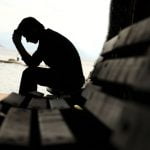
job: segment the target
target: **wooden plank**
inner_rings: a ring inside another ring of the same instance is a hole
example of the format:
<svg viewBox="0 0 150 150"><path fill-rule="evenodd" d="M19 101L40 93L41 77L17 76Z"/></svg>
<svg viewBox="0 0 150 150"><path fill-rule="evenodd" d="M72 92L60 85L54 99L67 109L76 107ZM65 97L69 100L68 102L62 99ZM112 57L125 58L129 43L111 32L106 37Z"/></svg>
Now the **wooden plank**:
<svg viewBox="0 0 150 150"><path fill-rule="evenodd" d="M118 67L117 66L115 70L115 66L113 72L116 72L116 74L115 78L111 78L111 81L115 80L119 83L125 83L125 80L128 74L128 70L131 69L129 65L130 63L130 59L119 59L119 64L118 65L116 64Z"/></svg>
<svg viewBox="0 0 150 150"><path fill-rule="evenodd" d="M53 99L49 100L50 106L50 107L52 110L55 109L66 109L71 107L67 104L67 102L62 98L54 98L56 99L51 100Z"/></svg>
<svg viewBox="0 0 150 150"><path fill-rule="evenodd" d="M12 145L27 146L29 145L29 140L30 122L30 111L28 110L17 108L11 108L8 113L7 116L4 121L0 129L0 144L8 145Z"/></svg>
<svg viewBox="0 0 150 150"><path fill-rule="evenodd" d="M98 86L90 84L89 87L89 92L91 92L91 97L90 95L89 100L88 98L84 107L89 111L95 116L108 127L113 130L115 130L117 128L118 124L118 122L122 113L122 111L124 107L124 102L120 101L122 100L117 98L107 95L109 94L103 92L99 90L97 90L98 88Z"/></svg>
<svg viewBox="0 0 150 150"><path fill-rule="evenodd" d="M102 78L107 78L108 75L109 77L109 72L111 71L112 65L110 65L108 64L113 62L111 59L109 62L107 61L102 62L102 69L103 70L99 71L98 75L99 73Z"/></svg>
<svg viewBox="0 0 150 150"><path fill-rule="evenodd" d="M22 96L14 92L12 92L12 93L8 95L8 96L3 99L2 103L4 103L14 106L19 107L17 106L21 106L20 105L23 101L25 97L26 96Z"/></svg>
<svg viewBox="0 0 150 150"><path fill-rule="evenodd" d="M139 58L136 62L137 66L134 69L134 74L132 75L130 75L129 82L135 83L134 84L135 86L139 88L138 89L144 90L146 92L150 92L150 81L149 83L150 72L149 67L150 69L150 62L149 55L148 53L148 57L144 59L145 58Z"/></svg>
<svg viewBox="0 0 150 150"><path fill-rule="evenodd" d="M51 110L40 110L39 113L39 123L41 135L41 144L44 146L59 144L67 144L74 143L75 141L75 139L70 130L66 124L62 116L59 111L60 110L49 111Z"/></svg>
<svg viewBox="0 0 150 150"><path fill-rule="evenodd" d="M85 108L89 111L95 116L98 117L99 113L103 106L105 102L106 95L104 93L97 91L93 91L90 97L90 99L87 99L87 101L85 105Z"/></svg>
<svg viewBox="0 0 150 150"><path fill-rule="evenodd" d="M28 106L28 108L33 109L46 109L47 107L47 103L46 99L42 98L32 98Z"/></svg>
<svg viewBox="0 0 150 150"><path fill-rule="evenodd" d="M89 82L86 86L84 90L83 90L81 94L83 98L84 97L86 100L90 100L94 90L95 91L102 89L101 88L97 86L93 86L92 83Z"/></svg>
<svg viewBox="0 0 150 150"><path fill-rule="evenodd" d="M106 42L105 43L101 55L104 56L109 53L112 53L113 51L113 55L115 52L115 55L119 53L117 52L122 53L119 51L126 47L128 52L126 53L131 53L131 52L129 49L128 51L130 45L130 47L134 45L134 46L138 44L139 45L149 42L150 36L150 31L149 27L150 23L150 17L146 19L132 25L120 31L120 33L118 35ZM137 49L133 49L132 51L137 51ZM141 51L143 51L142 48ZM140 51L139 49L138 51Z"/></svg>
<svg viewBox="0 0 150 150"><path fill-rule="evenodd" d="M113 37L111 40L110 40L104 43L102 54L108 53L109 52L113 50L116 43L118 39L118 36Z"/></svg>
<svg viewBox="0 0 150 150"><path fill-rule="evenodd" d="M130 36L128 37L127 44L128 45L139 43L147 42L150 41L150 27L149 29L150 23L150 17L137 23L133 25L132 24L132 29L130 33Z"/></svg>
<svg viewBox="0 0 150 150"><path fill-rule="evenodd" d="M148 69L147 66L148 68L148 63L147 59L149 58L146 57L139 57L136 59L134 58L129 60L131 60L131 63L129 67L132 68L132 71L129 70L129 74L127 79L127 83L134 84L137 82L138 82L139 77L139 73L144 71L143 70L143 69L146 70L143 68L147 67L145 68ZM143 78L145 75L147 74L143 74Z"/></svg>
<svg viewBox="0 0 150 150"><path fill-rule="evenodd" d="M85 88L84 89L81 94L81 96L85 98L86 99L88 99L90 95L91 90L90 89L90 84L86 84Z"/></svg>
<svg viewBox="0 0 150 150"><path fill-rule="evenodd" d="M105 62L100 62L100 66L99 64L100 69L101 70L98 70L99 68L95 68L97 69L96 73L97 72L93 78L94 80L99 81L108 82L112 82L120 84L125 84L131 86L129 87L137 88L141 90L144 90L142 89L149 91L149 82L148 82L150 74L149 67L150 63L149 59L149 55L145 56L141 56L125 58L121 58L110 60L105 60Z"/></svg>
<svg viewBox="0 0 150 150"><path fill-rule="evenodd" d="M92 74L91 79L93 79L97 78L98 74L100 74L100 76L105 77L109 75L110 67L111 69L112 65L111 67L107 61L101 61L103 62L99 61L101 62L97 62L95 66L94 71ZM112 62L113 64L113 61Z"/></svg>
<svg viewBox="0 0 150 150"><path fill-rule="evenodd" d="M122 61L122 66L121 66L119 71L120 73L118 77L117 75L117 80L119 83L123 83L128 84L129 74L131 74L129 73L133 74L135 66L137 66L136 61L137 58L133 57L126 59L119 60ZM132 83L130 82L129 82L130 85Z"/></svg>
<svg viewBox="0 0 150 150"><path fill-rule="evenodd" d="M44 94L40 92L36 91L31 91L33 92L29 92L29 93L32 97L39 98L43 98Z"/></svg>
<svg viewBox="0 0 150 150"><path fill-rule="evenodd" d="M115 81L117 78L118 80L118 78L120 75L120 70L123 66L124 68L124 61L123 63L122 59L115 59L115 61L113 60L108 61L108 66L112 66L108 68L112 68L109 70L109 72L108 76L104 77L102 78L104 79L113 82L111 81Z"/></svg>
<svg viewBox="0 0 150 150"><path fill-rule="evenodd" d="M130 26L120 31L120 33L118 35L118 39L115 44L114 47L114 49L119 48L125 46L129 45L128 44L127 42L129 35L130 37L130 33L132 29L132 26Z"/></svg>
<svg viewBox="0 0 150 150"><path fill-rule="evenodd" d="M129 45L127 43L128 37L132 29L132 26L130 26L124 29L116 36L109 40L110 41L105 42L103 49L101 56L102 54L102 56L115 50L116 49Z"/></svg>
<svg viewBox="0 0 150 150"><path fill-rule="evenodd" d="M98 67L99 69L98 65L99 67L99 63L103 61L103 57L101 56L99 56L97 60L96 60L94 64L93 69L90 73L92 73L96 70L94 69Z"/></svg>
<svg viewBox="0 0 150 150"><path fill-rule="evenodd" d="M93 71L91 73L90 79L91 77L91 79L95 77L102 68L102 61L96 61L96 63L95 63Z"/></svg>
<svg viewBox="0 0 150 150"><path fill-rule="evenodd" d="M121 149L130 150L143 150L150 149L150 145L149 140L150 136L150 127L149 129L150 124L149 119L150 121L150 113L149 108L143 107L144 106L139 106L136 104L131 103L127 103L126 106L123 111L119 124L119 125L116 131L113 135L111 139L111 140L117 148Z"/></svg>
<svg viewBox="0 0 150 150"><path fill-rule="evenodd" d="M114 59L112 60L106 60L103 65L103 63L101 63L102 66L104 66L105 65L105 67L102 68L102 70L101 68L99 72L97 71L98 72L97 77L94 78L97 78L99 80L104 80L109 81L113 82L111 81L116 81L118 78L120 72L121 71L119 70L124 68L124 65L122 59ZM108 64L106 65L105 64Z"/></svg>
<svg viewBox="0 0 150 150"><path fill-rule="evenodd" d="M107 95L105 99L105 101L103 105L103 107L101 107L101 109L98 113L97 115L98 119L106 125L106 126L114 131L116 130L119 125L119 122L122 114L123 108L124 110L125 103L119 99L118 98Z"/></svg>

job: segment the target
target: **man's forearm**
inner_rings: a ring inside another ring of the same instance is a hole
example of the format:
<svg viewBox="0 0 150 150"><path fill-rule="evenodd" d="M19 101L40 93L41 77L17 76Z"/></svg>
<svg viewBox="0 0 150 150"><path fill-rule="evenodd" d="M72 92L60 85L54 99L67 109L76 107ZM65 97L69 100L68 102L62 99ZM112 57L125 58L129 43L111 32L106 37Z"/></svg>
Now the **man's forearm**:
<svg viewBox="0 0 150 150"><path fill-rule="evenodd" d="M30 54L26 51L22 44L23 43L15 43L15 45L18 51L22 58L22 59L26 64L27 65L29 66L30 65L32 60L31 61L32 58Z"/></svg>
<svg viewBox="0 0 150 150"><path fill-rule="evenodd" d="M22 36L20 32L16 29L16 31L15 29L12 37L12 39L16 47L22 58L22 59L26 64L27 65L29 66L31 63L31 59L32 59L28 52L27 52L21 42L21 38Z"/></svg>
<svg viewBox="0 0 150 150"><path fill-rule="evenodd" d="M25 49L21 42L21 40L22 34L16 29L13 34L12 39L17 49L21 56L23 61L25 62L27 66L35 66L40 65L38 64L42 61L38 58L41 58L38 56L37 58L37 53L33 56L30 55ZM36 57L36 58L35 60L35 55Z"/></svg>

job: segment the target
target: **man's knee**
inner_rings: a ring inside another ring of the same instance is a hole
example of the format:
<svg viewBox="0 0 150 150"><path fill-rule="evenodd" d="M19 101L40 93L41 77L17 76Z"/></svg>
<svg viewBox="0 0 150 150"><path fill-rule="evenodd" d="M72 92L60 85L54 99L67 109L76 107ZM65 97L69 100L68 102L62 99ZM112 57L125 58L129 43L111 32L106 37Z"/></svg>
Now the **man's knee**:
<svg viewBox="0 0 150 150"><path fill-rule="evenodd" d="M29 77L33 76L36 68L34 67L30 67L26 68L23 72L23 75L26 76L31 76Z"/></svg>

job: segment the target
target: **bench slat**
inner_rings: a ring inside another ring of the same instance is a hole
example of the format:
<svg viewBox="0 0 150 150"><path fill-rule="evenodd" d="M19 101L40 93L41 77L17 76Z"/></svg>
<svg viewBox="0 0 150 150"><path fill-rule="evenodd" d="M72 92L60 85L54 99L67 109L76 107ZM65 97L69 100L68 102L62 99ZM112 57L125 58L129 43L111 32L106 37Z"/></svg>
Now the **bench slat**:
<svg viewBox="0 0 150 150"><path fill-rule="evenodd" d="M112 51L119 37L120 36L116 36L114 37L110 40L109 41L104 43L102 54L104 54L110 51Z"/></svg>
<svg viewBox="0 0 150 150"><path fill-rule="evenodd" d="M149 42L150 40L150 27L149 29L150 21L150 17L148 18L146 18L146 19L139 22L131 26L132 30L131 29L130 36L128 38L127 43L128 45L133 44L145 42Z"/></svg>
<svg viewBox="0 0 150 150"><path fill-rule="evenodd" d="M114 97L107 96L107 98L106 98L104 103L99 112L98 116L99 120L101 120L106 126L115 131L119 125L119 121L121 117L123 109L124 109L125 105L125 103L118 99Z"/></svg>
<svg viewBox="0 0 150 150"><path fill-rule="evenodd" d="M148 18L146 19L141 21L124 29L116 36L108 41L104 43L103 50L101 54L102 56L107 54L111 52L116 50L117 49L127 46L135 45L137 44L146 43L150 41L150 31L149 26L150 22L150 18Z"/></svg>
<svg viewBox="0 0 150 150"><path fill-rule="evenodd" d="M47 103L46 99L42 98L32 98L28 106L28 108L33 109L46 109L47 107Z"/></svg>
<svg viewBox="0 0 150 150"><path fill-rule="evenodd" d="M89 96L85 98L88 100L86 101L85 108L98 118L98 119L110 128L110 129L115 130L117 128L120 117L124 108L125 104L122 100L115 97L110 96L106 93L102 92L98 86L91 84L90 84L86 87L87 89L85 90L89 91Z"/></svg>
<svg viewBox="0 0 150 150"><path fill-rule="evenodd" d="M97 74L93 74L92 78L93 78L92 80L107 82L112 82L120 84L125 84L131 87L137 88L141 90L149 90L149 83L144 79L149 78L150 74L150 73L148 70L150 63L149 58L146 56L142 56L140 57L134 57L115 59L111 60L107 60L104 62L100 62L100 63L96 69L97 69ZM143 68L142 70L140 69Z"/></svg>
<svg viewBox="0 0 150 150"><path fill-rule="evenodd" d="M94 86L89 82L84 89L81 94L84 98L88 100L91 99L91 96L94 91L97 91L101 89L99 86Z"/></svg>
<svg viewBox="0 0 150 150"><path fill-rule="evenodd" d="M134 27L130 26L128 27L127 27L121 31L120 32L118 35L118 39L115 44L114 46L114 50L115 48L119 48L123 46L126 46L130 43L127 43L129 37L131 32L132 32L132 28Z"/></svg>
<svg viewBox="0 0 150 150"><path fill-rule="evenodd" d="M111 139L111 140L116 147L120 149L135 150L143 150L150 149L149 139L150 131L150 127L149 129L150 124L149 119L150 121L150 115L149 108L148 108L131 103L127 103L126 106L123 111L121 118L119 122L119 125L116 131L113 135Z"/></svg>
<svg viewBox="0 0 150 150"><path fill-rule="evenodd" d="M61 114L58 110L55 110L51 112L50 110L40 110L39 113L39 123L41 135L41 144L45 146L59 144L65 144L74 143L75 141L75 139L64 120Z"/></svg>
<svg viewBox="0 0 150 150"><path fill-rule="evenodd" d="M31 111L17 108L11 108L8 113L7 116L4 121L0 129L0 143L6 145L11 144L9 145L13 145L28 146L29 145L29 141L30 123L30 112Z"/></svg>
<svg viewBox="0 0 150 150"><path fill-rule="evenodd" d="M64 99L60 98L56 98L56 99L51 100L53 99L49 100L50 106L52 110L55 109L65 109L70 108L70 107Z"/></svg>
<svg viewBox="0 0 150 150"><path fill-rule="evenodd" d="M1 102L4 103L14 106L19 107L23 101L25 97L26 96L22 96L16 93L13 92L10 94L5 98L3 98L5 99Z"/></svg>

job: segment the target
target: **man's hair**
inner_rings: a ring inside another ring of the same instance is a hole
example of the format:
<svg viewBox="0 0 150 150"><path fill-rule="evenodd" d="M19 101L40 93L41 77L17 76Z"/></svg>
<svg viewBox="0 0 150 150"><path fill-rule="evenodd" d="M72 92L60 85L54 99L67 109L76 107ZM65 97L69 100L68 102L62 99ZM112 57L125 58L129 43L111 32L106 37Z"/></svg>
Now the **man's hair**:
<svg viewBox="0 0 150 150"><path fill-rule="evenodd" d="M43 24L42 24L34 18L32 17L29 17L25 18L22 20L18 26L17 30L21 33L24 33L30 31L30 29L35 28L35 27L39 29L44 29L44 28Z"/></svg>

